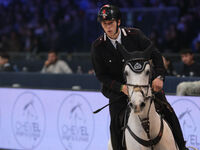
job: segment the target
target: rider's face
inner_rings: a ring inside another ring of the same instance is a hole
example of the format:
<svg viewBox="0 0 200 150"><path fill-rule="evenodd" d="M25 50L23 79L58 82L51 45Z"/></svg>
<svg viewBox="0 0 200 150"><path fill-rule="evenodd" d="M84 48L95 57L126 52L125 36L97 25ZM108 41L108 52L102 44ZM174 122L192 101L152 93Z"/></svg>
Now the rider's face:
<svg viewBox="0 0 200 150"><path fill-rule="evenodd" d="M49 53L48 54L48 61L51 63L55 63L58 58L56 54L53 52Z"/></svg>
<svg viewBox="0 0 200 150"><path fill-rule="evenodd" d="M101 22L102 27L107 35L109 37L113 39L116 39L118 37L119 31L119 27L117 33L116 32L117 24L118 22L118 27L120 24L120 20L117 22L115 21L117 20L106 20Z"/></svg>

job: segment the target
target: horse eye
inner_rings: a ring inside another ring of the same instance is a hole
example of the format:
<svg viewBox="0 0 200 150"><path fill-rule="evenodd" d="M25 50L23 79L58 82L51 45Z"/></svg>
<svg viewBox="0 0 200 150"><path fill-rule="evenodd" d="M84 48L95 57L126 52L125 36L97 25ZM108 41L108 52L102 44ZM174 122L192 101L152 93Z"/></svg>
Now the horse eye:
<svg viewBox="0 0 200 150"><path fill-rule="evenodd" d="M125 76L128 76L128 72L126 70L124 73Z"/></svg>
<svg viewBox="0 0 200 150"><path fill-rule="evenodd" d="M146 72L146 75L149 75L150 71L148 69Z"/></svg>

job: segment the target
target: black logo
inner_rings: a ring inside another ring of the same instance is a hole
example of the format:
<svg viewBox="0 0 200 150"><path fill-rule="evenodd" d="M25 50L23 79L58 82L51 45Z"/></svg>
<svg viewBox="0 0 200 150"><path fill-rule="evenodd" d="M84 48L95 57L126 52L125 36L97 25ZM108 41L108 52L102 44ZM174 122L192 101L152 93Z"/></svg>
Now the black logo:
<svg viewBox="0 0 200 150"><path fill-rule="evenodd" d="M86 98L80 95L76 94L72 94L65 99L61 105L58 116L58 130L61 141L66 150L86 150L92 140L94 131L94 120L91 107Z"/></svg>
<svg viewBox="0 0 200 150"><path fill-rule="evenodd" d="M45 115L43 106L38 96L31 92L25 92L20 95L17 98L14 105L12 112L12 125L13 133L17 142L22 148L27 149L33 149L38 146L42 139L44 134L45 126Z"/></svg>
<svg viewBox="0 0 200 150"><path fill-rule="evenodd" d="M141 70L142 69L142 65L141 64L137 62L136 64L135 62L134 69L137 70Z"/></svg>

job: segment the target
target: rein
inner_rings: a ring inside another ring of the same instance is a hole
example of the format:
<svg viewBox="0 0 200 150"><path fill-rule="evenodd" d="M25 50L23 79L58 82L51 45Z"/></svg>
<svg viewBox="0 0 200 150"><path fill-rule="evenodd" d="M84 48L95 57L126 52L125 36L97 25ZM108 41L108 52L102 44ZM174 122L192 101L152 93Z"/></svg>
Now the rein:
<svg viewBox="0 0 200 150"><path fill-rule="evenodd" d="M148 109L147 116L146 118L141 119L139 115L138 116L139 119L143 128L146 133L149 140L144 140L140 138L136 135L135 134L126 123L123 128L125 132L125 129L127 129L133 138L139 143L144 146L149 147L153 150L153 146L157 144L160 140L163 134L163 131L164 127L162 117L160 117L161 124L160 129L160 130L157 136L153 139L150 138L150 127L149 116L151 105L153 101L154 97L155 99L154 95L152 96L148 96L149 87L150 88L151 88L150 84L146 85L142 85L126 84L128 88L128 94L129 100L130 100L134 92L141 92L142 96L143 96L145 101L149 99L151 100L150 104ZM142 88L147 88L147 91L144 95L144 90L143 92ZM129 88L132 87L133 89L131 93L129 93ZM130 104L131 103L127 104L130 105ZM126 117L125 119L127 119Z"/></svg>
<svg viewBox="0 0 200 150"><path fill-rule="evenodd" d="M102 107L93 112L95 114L99 112L108 106L113 105L111 104L119 103L120 102L120 98L124 96L124 95L121 96L120 97L119 95L118 100L111 102L110 102Z"/></svg>

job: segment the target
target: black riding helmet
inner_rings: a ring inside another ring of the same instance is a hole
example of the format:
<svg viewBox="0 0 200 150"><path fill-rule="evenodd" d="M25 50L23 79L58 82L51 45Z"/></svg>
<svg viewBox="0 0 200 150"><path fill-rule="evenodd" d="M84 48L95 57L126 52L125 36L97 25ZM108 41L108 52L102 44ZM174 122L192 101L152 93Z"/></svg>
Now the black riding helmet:
<svg viewBox="0 0 200 150"><path fill-rule="evenodd" d="M106 20L115 20L117 21L121 19L121 13L118 7L117 7L113 5L105 5L103 6L102 6L98 14L97 21L98 19L98 23L99 22Z"/></svg>
<svg viewBox="0 0 200 150"><path fill-rule="evenodd" d="M102 6L98 14L97 21L101 23L102 21L109 20L115 20L118 24L118 20L121 20L121 13L118 7L117 7L113 5L105 5L103 6ZM117 33L119 26L117 25L116 29L116 33Z"/></svg>

